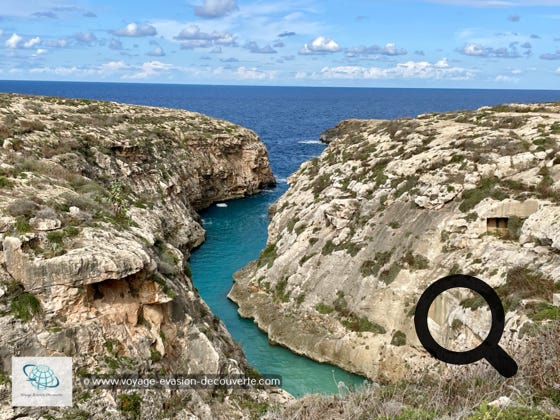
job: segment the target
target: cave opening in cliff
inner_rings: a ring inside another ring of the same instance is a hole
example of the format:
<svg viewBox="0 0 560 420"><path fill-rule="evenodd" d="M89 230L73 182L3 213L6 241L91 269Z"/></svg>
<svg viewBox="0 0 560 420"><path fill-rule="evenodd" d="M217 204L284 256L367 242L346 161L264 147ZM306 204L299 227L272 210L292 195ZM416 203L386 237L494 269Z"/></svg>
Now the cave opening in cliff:
<svg viewBox="0 0 560 420"><path fill-rule="evenodd" d="M498 217L496 218L487 218L487 232L491 232L506 233L508 232L508 223L509 219L506 217Z"/></svg>

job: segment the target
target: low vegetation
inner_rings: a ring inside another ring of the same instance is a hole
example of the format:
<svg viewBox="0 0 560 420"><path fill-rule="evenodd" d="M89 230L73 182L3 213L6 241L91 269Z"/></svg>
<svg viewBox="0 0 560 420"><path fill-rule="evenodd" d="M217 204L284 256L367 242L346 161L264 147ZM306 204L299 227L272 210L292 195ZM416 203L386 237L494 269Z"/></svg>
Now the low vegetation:
<svg viewBox="0 0 560 420"><path fill-rule="evenodd" d="M484 362L472 365L454 367L442 376L428 375L416 381L404 381L394 384L369 384L357 389L341 389L338 395L330 396L316 394L308 395L284 407L270 407L266 418L277 420L284 419L293 420L302 418L316 420L328 418L425 420L442 418L472 420L491 420L557 419L560 415L560 342L556 339L560 334L560 320L549 323L544 323L536 327L536 334L533 341L515 351L513 355L520 368L517 375L508 379L503 378ZM504 408L488 404L501 397L508 397L512 402Z"/></svg>

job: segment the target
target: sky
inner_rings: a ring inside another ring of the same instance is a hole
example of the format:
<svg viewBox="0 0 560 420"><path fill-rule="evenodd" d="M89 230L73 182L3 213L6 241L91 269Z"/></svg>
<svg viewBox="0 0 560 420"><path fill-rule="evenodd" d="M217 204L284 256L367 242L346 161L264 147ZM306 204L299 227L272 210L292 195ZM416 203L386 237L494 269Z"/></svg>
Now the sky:
<svg viewBox="0 0 560 420"><path fill-rule="evenodd" d="M0 0L0 80L44 80L245 85L465 88L556 89L560 88L560 0L347 0L156 0Z"/></svg>

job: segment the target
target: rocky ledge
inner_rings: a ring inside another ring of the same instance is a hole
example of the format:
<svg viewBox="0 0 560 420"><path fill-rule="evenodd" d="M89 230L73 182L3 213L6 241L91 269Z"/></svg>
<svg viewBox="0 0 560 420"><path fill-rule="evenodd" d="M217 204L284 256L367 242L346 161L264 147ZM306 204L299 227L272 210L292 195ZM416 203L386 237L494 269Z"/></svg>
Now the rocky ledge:
<svg viewBox="0 0 560 420"><path fill-rule="evenodd" d="M185 417L220 418L247 416L282 392L226 392L220 389L172 391L167 390L133 391L82 390L77 383L73 409L10 408L10 356L72 356L75 374L149 373L216 374L251 372L241 350L199 296L192 284L188 260L191 250L203 242L205 234L196 211L216 201L251 195L274 183L265 146L252 131L233 124L192 112L118 104L109 102L1 94L0 101L0 327L3 337L0 347L0 418L66 416L70 418Z"/></svg>
<svg viewBox="0 0 560 420"><path fill-rule="evenodd" d="M446 370L446 365L428 356L415 335L413 316L417 299L430 283L451 273L475 275L495 287L506 309L506 329L500 344L516 357L537 323L560 318L560 124L560 104L513 104L471 111L421 115L414 119L345 121L322 135L328 146L321 156L304 164L289 180L290 188L271 208L268 244L258 259L237 273L229 298L238 303L241 316L253 318L269 339L317 361L328 362L378 381L394 381ZM430 329L438 342L454 350L474 348L488 333L489 311L483 300L463 289L454 289L436 300L430 311Z"/></svg>

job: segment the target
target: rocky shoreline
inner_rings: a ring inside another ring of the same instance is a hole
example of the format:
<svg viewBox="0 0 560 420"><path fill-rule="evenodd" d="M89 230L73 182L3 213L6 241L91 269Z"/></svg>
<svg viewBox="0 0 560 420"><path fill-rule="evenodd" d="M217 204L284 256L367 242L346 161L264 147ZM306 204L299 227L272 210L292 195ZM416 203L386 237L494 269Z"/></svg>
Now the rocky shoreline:
<svg viewBox="0 0 560 420"><path fill-rule="evenodd" d="M248 416L276 399L283 400L289 397L281 390L233 392L215 388L177 391L163 390L135 391L77 390L73 409L10 408L10 356L72 356L74 361L74 375L97 374L135 374L195 373L218 374L251 373L244 356L219 319L214 316L193 287L188 260L191 250L204 242L204 231L196 211L216 202L254 194L275 183L265 147L254 132L228 122L185 111L85 100L0 94L0 330L4 336L0 348L0 417L65 415L69 418L171 417L227 418Z"/></svg>
<svg viewBox="0 0 560 420"><path fill-rule="evenodd" d="M290 189L272 206L267 246L259 258L235 274L235 283L228 297L238 304L240 316L254 319L270 340L318 361L327 362L378 381L396 382L429 374L438 375L448 367L430 357L417 340L412 320L415 302L428 284L445 275L463 273L481 277L497 290L506 308L506 328L501 344L515 355L521 350L535 324L559 318L560 251L560 104L512 104L469 111L422 115L416 118L390 121L346 120L321 136L329 145L320 157L307 162L289 179ZM460 288L438 300L431 313L433 332L438 342L467 349L476 346L486 335L489 314L484 303Z"/></svg>

